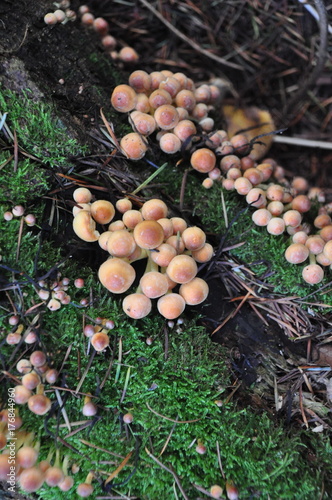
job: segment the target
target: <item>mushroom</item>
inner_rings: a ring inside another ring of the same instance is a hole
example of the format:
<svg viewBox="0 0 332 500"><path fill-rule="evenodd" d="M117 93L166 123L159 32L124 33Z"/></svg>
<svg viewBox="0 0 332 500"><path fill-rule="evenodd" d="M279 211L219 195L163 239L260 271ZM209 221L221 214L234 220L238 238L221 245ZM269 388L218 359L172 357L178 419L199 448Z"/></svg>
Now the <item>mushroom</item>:
<svg viewBox="0 0 332 500"><path fill-rule="evenodd" d="M157 306L158 310L161 315L167 319L171 320L176 318L182 314L185 308L185 301L182 296L176 293L169 293L163 296L158 299Z"/></svg>
<svg viewBox="0 0 332 500"><path fill-rule="evenodd" d="M43 392L44 387L41 383L37 388L37 394L34 395L29 398L28 403L28 407L30 411L38 415L43 415L47 413L50 409L51 407L51 400L47 397L44 394L44 390Z"/></svg>
<svg viewBox="0 0 332 500"><path fill-rule="evenodd" d="M264 208L261 208L257 210L252 214L252 221L258 226L265 226L268 224L272 217L272 215L269 210L268 210Z"/></svg>
<svg viewBox="0 0 332 500"><path fill-rule="evenodd" d="M179 293L184 299L187 305L196 305L201 303L206 300L209 292L209 288L207 283L203 279L196 277L187 283L180 285Z"/></svg>
<svg viewBox="0 0 332 500"><path fill-rule="evenodd" d="M303 262L308 258L309 254L309 250L304 244L298 243L293 243L286 249L285 253L285 257L287 261L293 264L298 264Z"/></svg>
<svg viewBox="0 0 332 500"><path fill-rule="evenodd" d="M140 248L147 249L153 249L159 246L163 242L164 238L164 232L162 227L159 223L154 220L144 220L136 225L133 232L134 238L137 244Z"/></svg>
<svg viewBox="0 0 332 500"><path fill-rule="evenodd" d="M19 476L18 480L19 486L26 492L31 493L37 491L42 485L44 481L44 475L42 471L37 467L32 467L22 471Z"/></svg>
<svg viewBox="0 0 332 500"><path fill-rule="evenodd" d="M192 280L196 276L197 270L197 265L195 260L191 257L187 255L176 255L171 261L167 267L166 272L170 279L175 282L181 284L186 283Z"/></svg>
<svg viewBox="0 0 332 500"><path fill-rule="evenodd" d="M215 168L216 162L216 157L213 151L207 148L202 148L196 150L191 156L190 162L192 167L196 170L202 173L206 173L211 171Z"/></svg>
<svg viewBox="0 0 332 500"><path fill-rule="evenodd" d="M168 291L168 282L167 277L163 274L157 271L152 271L145 273L142 277L140 281L140 286L143 294L150 298L158 298L163 295Z"/></svg>
<svg viewBox="0 0 332 500"><path fill-rule="evenodd" d="M178 124L179 120L179 116L177 111L175 107L169 104L165 104L160 106L156 109L154 114L154 118L157 124L157 126L163 130L169 130L174 128Z"/></svg>
<svg viewBox="0 0 332 500"><path fill-rule="evenodd" d="M180 150L181 148L181 140L173 133L169 132L167 133L162 135L162 136L159 141L159 145L162 151L166 153L167 154L174 154Z"/></svg>
<svg viewBox="0 0 332 500"><path fill-rule="evenodd" d="M136 103L136 93L134 89L130 86L125 84L122 84L115 87L111 96L111 103L115 110L124 113L132 111L135 107Z"/></svg>
<svg viewBox="0 0 332 500"><path fill-rule="evenodd" d="M134 268L128 263L118 258L110 258L101 265L98 272L99 279L106 288L113 293L122 293L128 290L134 281L136 274Z"/></svg>
<svg viewBox="0 0 332 500"><path fill-rule="evenodd" d="M102 331L97 331L91 338L91 344L97 352L101 352L105 350L109 345L110 340L109 339L108 334Z"/></svg>
<svg viewBox="0 0 332 500"><path fill-rule="evenodd" d="M182 234L182 238L186 248L191 251L195 251L198 250L203 247L206 241L206 236L203 230L198 227L194 226L185 229Z"/></svg>
<svg viewBox="0 0 332 500"><path fill-rule="evenodd" d="M136 132L132 132L125 135L120 141L120 146L122 150L127 157L132 160L138 160L144 157L147 150L147 146L141 136Z"/></svg>
<svg viewBox="0 0 332 500"><path fill-rule="evenodd" d="M128 295L123 299L122 306L124 312L130 317L134 319L140 319L148 315L151 311L152 305L150 298L145 295L141 293L135 293Z"/></svg>
<svg viewBox="0 0 332 500"><path fill-rule="evenodd" d="M157 221L158 219L165 218L167 217L168 211L167 205L161 200L159 199L150 199L144 203L141 209L141 212L143 219L148 220L153 220Z"/></svg>
<svg viewBox="0 0 332 500"><path fill-rule="evenodd" d="M115 209L112 203L106 200L98 200L91 204L91 215L96 222L100 224L109 224L114 217L115 213Z"/></svg>
<svg viewBox="0 0 332 500"><path fill-rule="evenodd" d="M81 204L89 204L92 198L92 194L90 190L84 187L81 187L74 190L73 197L76 203Z"/></svg>
<svg viewBox="0 0 332 500"><path fill-rule="evenodd" d="M86 210L80 210L77 214L73 220L73 228L75 233L78 237L84 241L88 242L92 242L97 241L101 234L96 230L96 225L94 220L93 220L90 212Z"/></svg>
<svg viewBox="0 0 332 500"><path fill-rule="evenodd" d="M134 251L136 247L136 243L134 238L132 234L125 229L112 232L109 236L107 240L106 246L109 253L115 257L121 258L130 256Z"/></svg>

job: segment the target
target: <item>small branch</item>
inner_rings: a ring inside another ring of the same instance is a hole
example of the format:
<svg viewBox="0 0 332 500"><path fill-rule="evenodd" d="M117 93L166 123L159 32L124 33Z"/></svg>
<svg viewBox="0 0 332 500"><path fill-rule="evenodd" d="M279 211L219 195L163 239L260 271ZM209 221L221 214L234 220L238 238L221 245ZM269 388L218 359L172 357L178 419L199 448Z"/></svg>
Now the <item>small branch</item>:
<svg viewBox="0 0 332 500"><path fill-rule="evenodd" d="M147 8L162 22L166 25L168 29L172 31L177 36L192 47L198 52L214 60L223 65L239 70L244 71L243 67L237 64L228 61L204 49L197 43L190 39L176 28L169 22L146 0L138 0ZM231 89L232 87L231 83L230 85Z"/></svg>

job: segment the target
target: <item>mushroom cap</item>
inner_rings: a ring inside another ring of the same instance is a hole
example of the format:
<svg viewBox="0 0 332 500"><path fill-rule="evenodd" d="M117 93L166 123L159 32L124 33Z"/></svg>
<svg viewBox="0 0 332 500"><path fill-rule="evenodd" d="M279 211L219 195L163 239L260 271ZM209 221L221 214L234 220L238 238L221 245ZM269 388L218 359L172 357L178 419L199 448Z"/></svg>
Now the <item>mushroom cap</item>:
<svg viewBox="0 0 332 500"><path fill-rule="evenodd" d="M202 263L210 261L213 256L214 252L212 245L209 243L205 243L203 247L198 250L192 251L192 256L196 262Z"/></svg>
<svg viewBox="0 0 332 500"><path fill-rule="evenodd" d="M36 394L32 396L31 396L28 401L28 406L29 410L38 415L43 415L47 413L51 407L51 402L49 398L44 395L40 394Z"/></svg>
<svg viewBox="0 0 332 500"><path fill-rule="evenodd" d="M86 204L90 202L92 197L92 194L90 190L84 187L82 187L75 189L75 191L73 193L73 197L76 203L80 204L82 203L86 203Z"/></svg>
<svg viewBox="0 0 332 500"><path fill-rule="evenodd" d="M172 246L167 243L162 243L160 246L155 249L157 251L152 251L150 254L152 261L155 262L158 266L163 267L167 267L171 261L177 254L176 249Z"/></svg>
<svg viewBox="0 0 332 500"><path fill-rule="evenodd" d="M115 213L115 209L112 203L106 200L98 200L91 204L91 215L96 222L100 224L109 224L114 217Z"/></svg>
<svg viewBox="0 0 332 500"><path fill-rule="evenodd" d="M108 347L110 341L108 336L106 333L102 332L96 332L91 338L91 344L97 352L101 352L102 351Z"/></svg>
<svg viewBox="0 0 332 500"><path fill-rule="evenodd" d="M162 136L159 141L159 145L161 150L166 153L169 154L174 154L178 152L181 148L181 141L174 133L170 132L167 133L162 135Z"/></svg>
<svg viewBox="0 0 332 500"><path fill-rule="evenodd" d="M123 230L118 230L111 233L107 240L107 244L106 244L108 252L115 257L121 258L130 256L134 251L136 247L136 243L134 238L132 234L125 229L121 229Z"/></svg>
<svg viewBox="0 0 332 500"><path fill-rule="evenodd" d="M261 208L252 213L252 220L256 225L261 226L266 226L271 219L272 217L272 213L271 215L270 211L265 208Z"/></svg>
<svg viewBox="0 0 332 500"><path fill-rule="evenodd" d="M192 280L196 276L197 272L197 265L195 260L191 257L187 255L177 255L172 259L170 263L167 267L166 272L170 279L175 282L181 284L186 283Z"/></svg>
<svg viewBox="0 0 332 500"><path fill-rule="evenodd" d="M154 117L158 127L164 130L169 130L174 128L178 124L179 120L179 116L177 111L175 107L170 104L165 104L160 106L155 110Z"/></svg>
<svg viewBox="0 0 332 500"><path fill-rule="evenodd" d="M138 160L144 157L147 150L147 145L139 134L135 132L131 132L122 137L120 141L120 146L123 151L128 158L132 160Z"/></svg>
<svg viewBox="0 0 332 500"><path fill-rule="evenodd" d="M187 305L196 305L202 303L207 297L209 292L209 288L207 283L202 279L198 277L194 277L190 282L180 285L179 293L184 299Z"/></svg>
<svg viewBox="0 0 332 500"><path fill-rule="evenodd" d="M332 240L330 240L326 242L324 246L323 251L324 254L327 259L332 260Z"/></svg>
<svg viewBox="0 0 332 500"><path fill-rule="evenodd" d="M176 318L181 315L185 308L185 301L182 296L176 293L169 293L163 296L158 299L157 306L158 310L161 315L167 319L171 320Z"/></svg>
<svg viewBox="0 0 332 500"><path fill-rule="evenodd" d="M164 238L164 232L162 227L157 221L153 220L144 220L135 226L133 233L136 243L139 247L147 249L153 249L159 246L163 242Z"/></svg>
<svg viewBox="0 0 332 500"><path fill-rule="evenodd" d="M216 157L213 151L207 148L202 148L196 150L191 156L190 162L192 167L196 170L200 172L205 173L209 172L215 168L216 162Z"/></svg>
<svg viewBox="0 0 332 500"><path fill-rule="evenodd" d="M38 490L42 485L44 481L44 475L42 471L37 467L32 467L24 470L20 473L18 481L21 488L26 492L34 492Z"/></svg>
<svg viewBox="0 0 332 500"><path fill-rule="evenodd" d="M92 219L91 212L86 210L80 210L77 214L73 220L73 229L75 233L78 237L84 241L89 242L93 242L98 240L100 233L96 229L96 225L94 220Z"/></svg>
<svg viewBox="0 0 332 500"><path fill-rule="evenodd" d="M134 281L136 274L134 269L129 263L122 260L118 258L114 257L109 259L102 264L99 269L98 273L99 279L104 287L113 293L122 293L128 290Z"/></svg>
<svg viewBox="0 0 332 500"><path fill-rule="evenodd" d="M130 317L134 319L140 319L148 315L151 311L152 305L150 298L145 295L141 293L135 293L126 296L123 301L122 304L123 311Z"/></svg>
<svg viewBox="0 0 332 500"><path fill-rule="evenodd" d="M324 276L324 271L320 265L316 264L309 264L308 266L304 267L304 268L302 272L302 276L305 281L310 284L317 284L321 282L323 280Z"/></svg>
<svg viewBox="0 0 332 500"><path fill-rule="evenodd" d="M150 298L158 298L163 295L168 291L168 281L166 276L160 272L156 271L152 271L144 274L140 281L140 286L142 290L143 294Z"/></svg>
<svg viewBox="0 0 332 500"><path fill-rule="evenodd" d="M193 227L188 227L184 230L182 234L182 238L186 248L191 251L195 251L198 250L203 247L206 241L206 235L202 229L196 226L191 226Z"/></svg>
<svg viewBox="0 0 332 500"><path fill-rule="evenodd" d="M157 221L157 220L162 218L166 218L168 213L168 208L166 204L162 200L158 199L150 199L144 203L141 209L141 212L143 219L148 220L153 220Z"/></svg>
<svg viewBox="0 0 332 500"><path fill-rule="evenodd" d="M286 249L285 253L285 257L287 261L293 264L298 264L304 262L309 256L309 250L304 244L298 243L293 243Z"/></svg>
<svg viewBox="0 0 332 500"><path fill-rule="evenodd" d="M111 96L111 103L115 110L122 112L128 112L134 109L136 104L136 93L134 89L128 85L122 84L115 87Z"/></svg>

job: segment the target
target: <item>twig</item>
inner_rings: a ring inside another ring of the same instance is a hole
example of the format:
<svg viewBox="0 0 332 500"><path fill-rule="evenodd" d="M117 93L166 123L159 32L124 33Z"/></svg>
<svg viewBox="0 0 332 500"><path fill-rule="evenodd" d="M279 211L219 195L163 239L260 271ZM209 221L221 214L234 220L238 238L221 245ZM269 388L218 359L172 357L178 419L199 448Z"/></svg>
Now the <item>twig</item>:
<svg viewBox="0 0 332 500"><path fill-rule="evenodd" d="M295 146L307 147L325 149L332 150L332 142L328 142L315 140L305 139L297 137L289 137L280 135L276 135L275 137L274 135L274 142L278 143L294 145Z"/></svg>
<svg viewBox="0 0 332 500"><path fill-rule="evenodd" d="M290 120L289 113L294 116L300 104L300 100L309 89L313 86L324 67L326 62L328 53L327 49L328 37L328 24L326 7L323 0L314 0L315 5L319 16L318 22L319 28L319 34L320 42L317 55L317 60L311 75L303 83L302 81L299 89L293 97L289 101L284 112L284 120L286 116L288 123Z"/></svg>
<svg viewBox="0 0 332 500"><path fill-rule="evenodd" d="M244 71L243 67L237 64L228 61L204 49L197 43L190 39L176 28L159 13L147 0L138 0L147 8L162 22L174 33L185 42L191 46L198 52L214 60L223 65L234 68L239 70ZM233 87L230 83L230 88L234 89Z"/></svg>
<svg viewBox="0 0 332 500"><path fill-rule="evenodd" d="M149 451L147 447L145 447L145 450L146 452L152 460L153 460L162 468L168 472L172 475L182 494L185 500L189 500L183 489L179 479L175 472L170 469L166 466L159 460Z"/></svg>

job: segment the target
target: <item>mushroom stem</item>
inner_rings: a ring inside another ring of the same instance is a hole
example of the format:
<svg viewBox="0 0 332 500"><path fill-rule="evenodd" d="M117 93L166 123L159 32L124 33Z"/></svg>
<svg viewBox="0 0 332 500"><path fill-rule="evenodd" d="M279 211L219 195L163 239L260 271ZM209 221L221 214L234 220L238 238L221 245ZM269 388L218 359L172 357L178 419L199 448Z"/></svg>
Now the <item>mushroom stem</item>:
<svg viewBox="0 0 332 500"><path fill-rule="evenodd" d="M64 474L64 476L68 476L68 470L69 460L70 460L68 455L65 455L65 456L62 463L62 470Z"/></svg>
<svg viewBox="0 0 332 500"><path fill-rule="evenodd" d="M316 257L314 253L310 252L309 255L309 260L310 264L316 264Z"/></svg>

